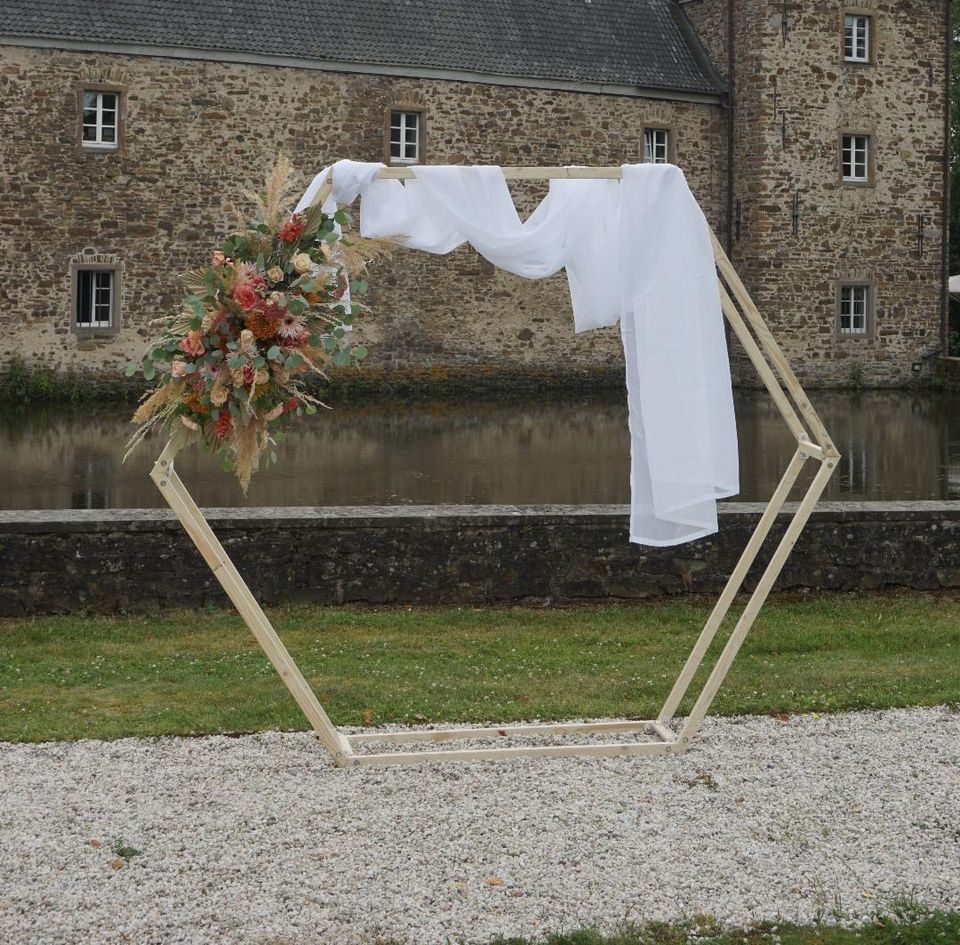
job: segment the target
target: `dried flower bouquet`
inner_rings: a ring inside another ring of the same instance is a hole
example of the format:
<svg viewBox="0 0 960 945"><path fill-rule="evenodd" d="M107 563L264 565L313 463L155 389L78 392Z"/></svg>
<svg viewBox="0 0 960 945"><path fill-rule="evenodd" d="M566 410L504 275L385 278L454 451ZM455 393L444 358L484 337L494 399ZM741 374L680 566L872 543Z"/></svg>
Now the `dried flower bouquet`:
<svg viewBox="0 0 960 945"><path fill-rule="evenodd" d="M322 374L324 365L346 366L358 363L368 354L363 345L351 343L349 328L363 307L355 300L366 291L366 262L391 251L394 242L342 236L339 228L351 221L345 209L330 216L317 207L295 215L284 209L290 195L290 164L281 156L267 178L264 194L251 194L259 209L254 223L223 239L207 267L185 274L187 293L181 313L157 321L163 326L160 337L150 344L141 361L127 365L127 376L142 372L147 381L160 378L156 388L145 396L132 420L141 427L130 441L130 451L155 428L168 424L171 435L200 440L212 451L222 455L226 466L234 470L244 493L261 461L277 462L275 423L286 415L314 414L321 403L307 389L305 374Z"/></svg>

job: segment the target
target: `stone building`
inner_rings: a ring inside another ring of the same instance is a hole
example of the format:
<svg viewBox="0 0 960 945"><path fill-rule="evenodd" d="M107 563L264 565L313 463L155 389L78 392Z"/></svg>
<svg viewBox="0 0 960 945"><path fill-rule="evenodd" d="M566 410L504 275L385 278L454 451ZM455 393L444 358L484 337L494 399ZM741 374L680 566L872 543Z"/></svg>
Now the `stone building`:
<svg viewBox="0 0 960 945"><path fill-rule="evenodd" d="M610 164L648 160L677 162L802 377L821 384L907 383L940 346L945 312L945 201L949 4L946 0L823 0L803 4L750 0L381 0L233 0L214 4L208 0L2 0L5 32L0 38L0 187L0 298L5 329L0 361L16 353L49 366L115 373L142 349L151 319L175 309L180 293L177 274L200 263L280 150L288 153L305 177L338 156L397 163ZM431 375L613 375L621 370L619 338L613 329L574 337L565 278L531 282L500 272L465 248L444 259L406 252L373 271L372 313L361 327L372 351L367 372L400 371ZM521 211L529 209L542 191L531 185L514 191Z"/></svg>

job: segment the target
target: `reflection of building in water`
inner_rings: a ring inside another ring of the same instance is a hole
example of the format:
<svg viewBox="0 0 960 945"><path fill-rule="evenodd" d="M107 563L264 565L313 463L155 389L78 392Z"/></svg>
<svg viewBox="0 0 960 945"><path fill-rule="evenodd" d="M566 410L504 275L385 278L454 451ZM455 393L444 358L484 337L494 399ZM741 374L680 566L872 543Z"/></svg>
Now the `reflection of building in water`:
<svg viewBox="0 0 960 945"><path fill-rule="evenodd" d="M79 445L73 453L71 465L71 509L100 509L110 507L111 485L116 479L117 454L101 449Z"/></svg>
<svg viewBox="0 0 960 945"><path fill-rule="evenodd" d="M952 417L960 408L955 398L931 394L897 393L882 391L848 392L818 391L811 398L842 455L837 474L829 483L824 498L858 500L940 499L960 495L960 420ZM794 444L773 402L763 395L741 395L737 407L740 444L742 495L752 499L769 495L793 454ZM954 486L947 484L952 459L945 455L950 443L956 443L952 458ZM809 481L809 470L805 470L801 483ZM947 434L953 422L957 433Z"/></svg>
<svg viewBox="0 0 960 945"><path fill-rule="evenodd" d="M838 485L840 492L867 494L867 447L865 438L862 433L856 435L851 431L843 444L837 444L842 453L838 471Z"/></svg>
<svg viewBox="0 0 960 945"><path fill-rule="evenodd" d="M336 409L290 430L279 466L256 477L246 498L232 477L224 476L218 459L199 449L185 450L178 459L179 471L203 506L356 505L467 503L557 504L626 503L629 498L629 445L625 404L621 396L613 400L581 400L543 403L421 404ZM838 500L960 499L960 398L931 393L819 391L812 398L842 454L840 468L828 485L827 498ZM123 464L124 445L130 433L128 405L91 412L28 413L6 423L0 414L0 508L155 508L164 502L147 475L164 441L158 436ZM741 501L766 501L781 477L796 446L768 395L741 391L736 401L741 464ZM815 465L807 463L804 482L809 482Z"/></svg>
<svg viewBox="0 0 960 945"><path fill-rule="evenodd" d="M960 418L954 414L948 414L945 420L945 426L942 444L942 457L943 477L945 484L945 499L960 499Z"/></svg>

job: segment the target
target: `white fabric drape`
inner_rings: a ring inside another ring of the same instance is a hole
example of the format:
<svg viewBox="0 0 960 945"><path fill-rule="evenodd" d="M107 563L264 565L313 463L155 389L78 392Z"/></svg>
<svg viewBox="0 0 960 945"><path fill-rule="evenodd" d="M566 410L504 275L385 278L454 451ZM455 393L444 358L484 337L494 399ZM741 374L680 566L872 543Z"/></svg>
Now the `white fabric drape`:
<svg viewBox="0 0 960 945"><path fill-rule="evenodd" d="M360 225L363 236L405 235L405 246L443 254L467 242L493 264L523 277L539 279L567 269L576 332L620 323L625 356L631 445L631 541L651 545L676 545L717 531L716 499L738 492L738 452L729 368L716 272L708 225L679 168L671 165L623 165L622 180L552 179L547 196L525 222L520 219L499 166L413 166L414 181L376 180L381 165L342 161L332 166L334 187L324 207L330 211L361 196ZM297 206L302 210L313 200L332 168L318 174Z"/></svg>

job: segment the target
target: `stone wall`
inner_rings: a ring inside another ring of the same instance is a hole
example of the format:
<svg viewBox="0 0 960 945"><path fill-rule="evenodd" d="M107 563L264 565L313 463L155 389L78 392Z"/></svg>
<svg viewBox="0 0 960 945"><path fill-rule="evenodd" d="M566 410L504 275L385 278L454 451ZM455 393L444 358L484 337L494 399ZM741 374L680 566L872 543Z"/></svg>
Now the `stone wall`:
<svg viewBox="0 0 960 945"><path fill-rule="evenodd" d="M475 506L301 509L210 510L207 518L256 596L266 604L306 601L332 605L346 602L481 603L530 599L560 601L605 598L638 599L677 594L718 592L741 552L764 506L753 504L722 503L719 534L677 548L646 548L627 543L627 508L618 506ZM160 511L0 512L0 615L84 611L139 611L226 603L218 584L172 515ZM960 502L824 503L818 507L777 584L777 589L862 590L896 587L935 589L960 587ZM785 512L746 583L751 587L787 520Z"/></svg>
<svg viewBox="0 0 960 945"><path fill-rule="evenodd" d="M172 310L179 297L177 274L203 260L213 239L231 224L231 206L259 182L278 150L290 152L305 175L340 155L378 161L384 154L384 113L393 105L424 109L428 163L614 164L641 159L643 125L670 126L678 159L719 235L727 233L727 109L720 105L204 61L5 47L0 48L0 86L5 106L0 115L0 320L5 328L0 365L16 352L49 365L115 371L142 348L149 319ZM864 0L854 6L874 18L876 62L867 66L842 63L841 32L845 5L836 0L788 4L784 33L781 3L739 0L734 5L734 191L740 228L731 256L803 381L823 385L896 385L925 377L940 342L942 213L946 94L944 52L947 0ZM467 249L443 259L407 252L373 271L372 314L360 331L370 343L372 373L397 369L442 381L449 375L572 373L618 370L622 359L615 329L574 336L564 277L532 283L494 269ZM94 252L120 257L123 275L123 329L116 338L80 343L70 332L70 261ZM78 147L77 95L82 86L103 82L123 89L127 103L123 146L118 153L86 153ZM865 338L839 335L836 293L842 280L868 281L875 289L875 322ZM683 5L721 74L727 73L728 0L700 0ZM871 133L875 147L875 183L864 188L839 181L839 136L842 130ZM524 213L543 191L537 185L515 190ZM739 380L755 384L755 372L736 356Z"/></svg>
<svg viewBox="0 0 960 945"><path fill-rule="evenodd" d="M785 31L781 5L758 0L737 0L734 27L735 89L735 196L740 202L741 232L732 249L733 260L802 380L817 384L902 384L914 379L912 364L919 361L930 372L929 356L940 347L943 227L944 114L948 104L944 53L947 3L928 0L868 0L849 5L832 0L788 4ZM875 324L866 337L841 337L837 327L837 285L843 279L873 284L876 299ZM840 132L870 133L875 146L874 181L868 186L841 183L839 165ZM844 63L841 46L843 15L848 10L870 14L875 32L875 63L865 65ZM726 42L720 31L728 0L703 0L685 7L702 35L711 35L718 67L725 71ZM794 234L792 213L795 194L798 198L798 230ZM918 230L922 213L923 251L918 250Z"/></svg>
<svg viewBox="0 0 960 945"><path fill-rule="evenodd" d="M243 192L258 186L277 152L286 151L310 175L335 158L383 159L385 109L401 105L425 110L426 160L431 163L561 164L609 165L640 160L644 123L673 127L677 157L711 220L722 213L721 110L713 105L454 82L329 73L267 66L6 47L0 51L0 186L3 190L0 218L0 364L16 352L49 365L116 370L142 349L149 319L172 311L180 296L177 274L205 261L214 238L232 224L231 205L244 203ZM501 370L541 368L559 372L616 365L622 357L615 329L574 337L565 277L533 283L493 269L470 250L441 259L410 251L373 272L372 315L361 330L371 343L371 366L444 369L477 365ZM119 256L123 267L123 327L119 337L81 346L70 332L70 261L91 251ZM91 153L78 148L77 90L98 81L120 86L127 100L122 149L114 153ZM522 211L532 209L536 190L517 191Z"/></svg>

